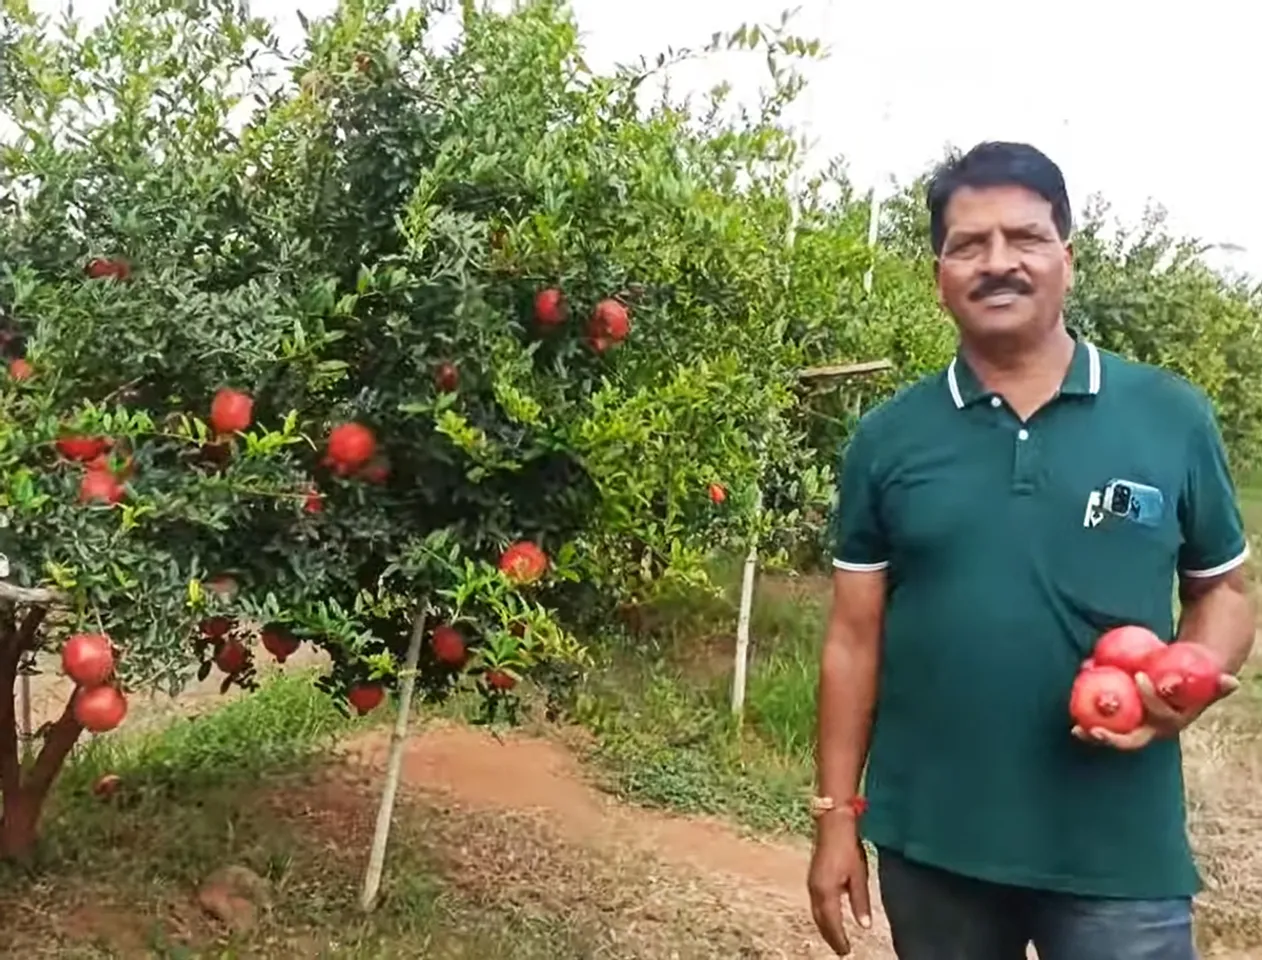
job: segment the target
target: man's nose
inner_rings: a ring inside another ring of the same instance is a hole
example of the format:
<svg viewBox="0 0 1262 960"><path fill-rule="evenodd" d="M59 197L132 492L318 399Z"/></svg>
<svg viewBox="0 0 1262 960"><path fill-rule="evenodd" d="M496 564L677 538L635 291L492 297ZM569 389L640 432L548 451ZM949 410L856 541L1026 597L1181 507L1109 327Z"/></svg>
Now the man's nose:
<svg viewBox="0 0 1262 960"><path fill-rule="evenodd" d="M1018 266L1019 262L1016 249L1008 242L1001 232L997 231L988 239L985 249L983 264L985 272L998 275L1002 275L1010 272Z"/></svg>

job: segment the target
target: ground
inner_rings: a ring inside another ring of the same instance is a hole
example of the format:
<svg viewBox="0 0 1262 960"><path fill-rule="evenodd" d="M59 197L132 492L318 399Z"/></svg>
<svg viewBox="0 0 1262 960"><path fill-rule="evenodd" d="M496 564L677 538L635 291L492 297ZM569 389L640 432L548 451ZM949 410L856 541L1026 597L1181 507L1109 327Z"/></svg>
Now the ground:
<svg viewBox="0 0 1262 960"><path fill-rule="evenodd" d="M759 588L748 719L738 728L725 711L731 649L731 596L662 605L638 618L625 636L598 648L599 668L570 724L491 732L464 724L461 705L423 712L409 747L382 903L370 918L355 906L374 819L387 740L387 713L347 722L310 685L311 658L298 661L252 696L220 698L213 678L174 704L160 698L135 705L124 732L88 743L65 774L49 817L41 863L34 877L0 871L0 955L28 958L477 958L483 960L822 958L829 956L812 929L804 891L813 663L825 586L817 578L768 576ZM1187 739L1191 830L1209 886L1198 904L1198 933L1209 957L1262 957L1262 672L1251 666L1242 693L1215 710ZM206 913L204 882L216 872L244 866L267 882L253 927L235 932ZM64 682L50 674L34 681L37 718L59 709ZM880 918L874 933L856 942L856 958L890 960L888 935ZM93 798L90 785L103 772L119 773L123 787L109 802Z"/></svg>

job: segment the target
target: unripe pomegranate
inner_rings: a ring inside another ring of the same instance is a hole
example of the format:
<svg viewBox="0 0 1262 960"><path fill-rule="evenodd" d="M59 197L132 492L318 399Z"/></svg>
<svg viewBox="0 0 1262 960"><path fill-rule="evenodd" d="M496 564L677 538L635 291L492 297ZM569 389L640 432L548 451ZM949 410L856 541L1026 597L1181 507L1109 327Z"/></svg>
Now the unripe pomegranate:
<svg viewBox="0 0 1262 960"><path fill-rule="evenodd" d="M210 424L217 434L229 434L242 432L248 429L252 422L254 401L248 394L229 388L223 388L217 392L211 404L210 417Z"/></svg>
<svg viewBox="0 0 1262 960"><path fill-rule="evenodd" d="M543 327L556 327L565 321L567 313L566 302L562 291L556 288L550 288L537 292L534 301L534 315L537 323Z"/></svg>
<svg viewBox="0 0 1262 960"><path fill-rule="evenodd" d="M1085 730L1100 728L1119 734L1128 734L1142 725L1145 715L1142 698L1133 678L1123 670L1109 666L1097 666L1079 672L1072 687L1069 712L1075 723Z"/></svg>
<svg viewBox="0 0 1262 960"><path fill-rule="evenodd" d="M337 426L330 433L327 448L327 458L334 469L343 474L351 472L367 463L376 452L376 437L370 429L360 424L352 422Z"/></svg>
<svg viewBox="0 0 1262 960"><path fill-rule="evenodd" d="M519 584L533 583L541 578L547 570L549 561L543 550L531 541L519 541L507 548L501 556L498 568L512 581Z"/></svg>
<svg viewBox="0 0 1262 960"><path fill-rule="evenodd" d="M362 683L352 686L348 693L348 701L361 717L377 708L384 699L385 694L382 685L375 683Z"/></svg>
<svg viewBox="0 0 1262 960"><path fill-rule="evenodd" d="M76 720L83 728L94 733L103 733L117 728L123 721L127 712L127 699L113 686L99 686L91 689L80 689L74 696L73 714Z"/></svg>
<svg viewBox="0 0 1262 960"><path fill-rule="evenodd" d="M457 667L461 666L465 663L467 654L464 638L457 629L449 625L441 625L434 630L431 640L432 647L436 657L440 662Z"/></svg>
<svg viewBox="0 0 1262 960"><path fill-rule="evenodd" d="M80 483L79 498L80 503L85 504L99 502L111 505L117 504L124 498L125 492L124 487L113 474L105 470L93 469L85 473Z"/></svg>
<svg viewBox="0 0 1262 960"><path fill-rule="evenodd" d="M1151 631L1140 626L1126 625L1107 631L1098 640L1091 658L1097 666L1114 666L1133 676L1141 669L1148 656L1164 648L1165 644Z"/></svg>
<svg viewBox="0 0 1262 960"><path fill-rule="evenodd" d="M63 671L77 685L84 688L95 688L105 683L113 673L115 665L114 655L110 638L104 634L77 634L68 638L63 646L61 654Z"/></svg>
<svg viewBox="0 0 1262 960"><path fill-rule="evenodd" d="M1179 712L1188 712L1205 708L1217 698L1223 666L1218 656L1202 645L1188 642L1175 642L1150 654L1143 664L1142 671L1150 680L1157 694Z"/></svg>

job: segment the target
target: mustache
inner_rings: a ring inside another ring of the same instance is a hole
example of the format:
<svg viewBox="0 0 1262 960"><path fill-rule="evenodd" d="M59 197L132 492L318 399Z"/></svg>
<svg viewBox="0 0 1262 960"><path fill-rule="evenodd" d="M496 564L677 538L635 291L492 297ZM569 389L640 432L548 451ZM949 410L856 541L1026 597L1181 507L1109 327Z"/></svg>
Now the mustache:
<svg viewBox="0 0 1262 960"><path fill-rule="evenodd" d="M1030 284L1014 274L985 276L969 295L970 300L977 301L1000 292L1010 292L1020 295L1028 295L1034 292Z"/></svg>

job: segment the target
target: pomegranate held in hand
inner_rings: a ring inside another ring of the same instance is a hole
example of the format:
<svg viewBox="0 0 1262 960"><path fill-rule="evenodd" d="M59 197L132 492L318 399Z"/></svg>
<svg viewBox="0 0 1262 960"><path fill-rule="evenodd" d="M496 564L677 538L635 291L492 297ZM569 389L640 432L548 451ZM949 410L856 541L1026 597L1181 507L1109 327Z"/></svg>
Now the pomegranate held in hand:
<svg viewBox="0 0 1262 960"><path fill-rule="evenodd" d="M1130 733L1142 725L1145 713L1141 696L1133 678L1123 670L1109 666L1097 666L1079 672L1072 687L1069 712L1075 723L1087 731L1099 727L1120 735Z"/></svg>
<svg viewBox="0 0 1262 960"><path fill-rule="evenodd" d="M380 705L384 698L384 689L380 684L370 683L361 683L353 686L348 693L348 702L361 716L370 712Z"/></svg>
<svg viewBox="0 0 1262 960"><path fill-rule="evenodd" d="M457 667L463 665L466 659L466 647L464 639L457 629L448 625L441 625L434 630L431 640L432 647L436 657L440 662Z"/></svg>
<svg viewBox="0 0 1262 960"><path fill-rule="evenodd" d="M84 728L94 733L103 733L114 729L122 723L127 713L127 700L116 688L109 686L100 686L92 689L81 689L75 694L73 713L76 721Z"/></svg>
<svg viewBox="0 0 1262 960"><path fill-rule="evenodd" d="M261 635L261 641L264 648L271 653L278 663L282 664L300 648L300 641L284 626L272 624L265 627Z"/></svg>
<svg viewBox="0 0 1262 960"><path fill-rule="evenodd" d="M376 451L376 437L370 429L360 424L352 422L340 425L331 431L327 447L327 457L334 470L344 475L362 466L372 459Z"/></svg>
<svg viewBox="0 0 1262 960"><path fill-rule="evenodd" d="M554 287L540 291L536 294L534 302L534 316L539 325L545 327L554 327L564 322L566 318L566 303L562 292Z"/></svg>
<svg viewBox="0 0 1262 960"><path fill-rule="evenodd" d="M1095 665L1118 667L1132 676L1141 670L1146 659L1155 652L1164 649L1165 645L1156 634L1141 626L1127 625L1108 630L1098 640L1091 658Z"/></svg>
<svg viewBox="0 0 1262 960"><path fill-rule="evenodd" d="M534 543L527 541L519 541L507 548L502 555L498 567L513 583L524 584L533 583L543 576L548 566L548 559L545 553Z"/></svg>
<svg viewBox="0 0 1262 960"><path fill-rule="evenodd" d="M113 673L115 664L111 641L106 634L77 634L68 638L63 646L61 654L64 673L79 686L85 688L95 688L105 683Z"/></svg>
<svg viewBox="0 0 1262 960"><path fill-rule="evenodd" d="M1217 698L1223 666L1217 656L1207 648L1195 643L1175 642L1151 654L1143 664L1142 671L1149 679L1158 695L1180 713L1204 709Z"/></svg>
<svg viewBox="0 0 1262 960"><path fill-rule="evenodd" d="M248 429L252 422L254 400L249 395L233 389L223 388L217 392L212 402L210 414L210 424L217 434L229 434L242 432Z"/></svg>

